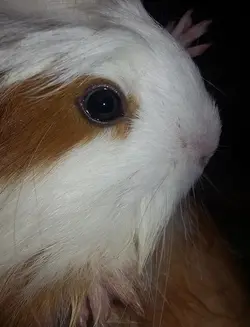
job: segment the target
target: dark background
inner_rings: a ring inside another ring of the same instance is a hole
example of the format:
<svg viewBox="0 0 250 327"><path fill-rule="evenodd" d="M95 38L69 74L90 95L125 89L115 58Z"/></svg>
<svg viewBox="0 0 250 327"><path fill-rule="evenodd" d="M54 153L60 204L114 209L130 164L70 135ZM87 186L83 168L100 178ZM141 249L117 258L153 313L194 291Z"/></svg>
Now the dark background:
<svg viewBox="0 0 250 327"><path fill-rule="evenodd" d="M218 104L223 125L223 130L219 149L209 165L206 172L209 178L210 182L203 180L203 188L198 190L199 195L213 216L221 231L230 243L232 249L236 255L242 268L248 277L250 287L250 225L248 200L250 202L249 191L248 142L249 136L248 115L249 101L246 101L250 92L247 88L249 81L246 73L249 69L247 62L242 58L248 47L247 41L249 37L243 38L244 33L247 32L248 26L247 9L243 7L243 1L233 2L223 2L219 0L210 0L205 2L184 0L161 0L155 1L145 0L144 5L149 12L157 21L166 26L169 20L177 20L189 9L194 9L193 16L195 23L205 19L212 19L213 23L209 28L207 35L199 40L212 42L212 47L204 54L195 60L205 80L210 81L205 84L215 98Z"/></svg>

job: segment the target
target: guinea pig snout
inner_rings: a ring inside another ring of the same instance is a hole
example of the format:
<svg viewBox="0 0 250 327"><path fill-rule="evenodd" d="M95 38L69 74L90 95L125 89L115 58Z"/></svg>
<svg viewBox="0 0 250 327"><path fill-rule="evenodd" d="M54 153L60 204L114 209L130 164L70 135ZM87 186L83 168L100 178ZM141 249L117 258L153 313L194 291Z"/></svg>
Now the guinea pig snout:
<svg viewBox="0 0 250 327"><path fill-rule="evenodd" d="M176 125L179 127L178 132L179 140L180 138L181 152L183 153L187 160L193 163L201 169L205 168L217 149L219 144L222 126L218 112L216 108L209 106L207 106L202 114L193 115L192 120L188 120L181 122Z"/></svg>
<svg viewBox="0 0 250 327"><path fill-rule="evenodd" d="M202 155L199 159L199 164L201 167L205 167L208 163L211 156L207 155L207 157L205 154L203 157Z"/></svg>
<svg viewBox="0 0 250 327"><path fill-rule="evenodd" d="M194 141L190 141L189 143L181 141L184 148L187 148L188 154L189 157L190 155L195 162L195 163L199 165L203 170L208 163L210 159L213 155L216 150L218 142L215 140L211 140L208 138L201 138L198 140Z"/></svg>

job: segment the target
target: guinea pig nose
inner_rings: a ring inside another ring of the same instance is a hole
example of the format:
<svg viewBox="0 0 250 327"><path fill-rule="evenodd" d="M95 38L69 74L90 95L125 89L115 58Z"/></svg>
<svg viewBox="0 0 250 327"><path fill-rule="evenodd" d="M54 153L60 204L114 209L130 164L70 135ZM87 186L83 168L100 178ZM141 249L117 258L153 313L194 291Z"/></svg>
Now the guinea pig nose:
<svg viewBox="0 0 250 327"><path fill-rule="evenodd" d="M197 163L201 168L205 168L213 154L215 150L215 145L211 142L206 140L206 141L198 140L200 141L191 142L189 150L194 156Z"/></svg>
<svg viewBox="0 0 250 327"><path fill-rule="evenodd" d="M208 163L210 158L210 156L201 156L199 160L199 164L201 167L205 167Z"/></svg>

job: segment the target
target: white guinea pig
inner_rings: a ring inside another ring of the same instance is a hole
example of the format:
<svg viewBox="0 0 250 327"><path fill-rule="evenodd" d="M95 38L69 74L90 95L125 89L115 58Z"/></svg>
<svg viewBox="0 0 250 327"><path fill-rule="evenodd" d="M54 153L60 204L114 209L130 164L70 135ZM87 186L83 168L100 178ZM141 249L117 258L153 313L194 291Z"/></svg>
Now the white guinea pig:
<svg viewBox="0 0 250 327"><path fill-rule="evenodd" d="M136 294L146 264L161 233L182 199L200 176L218 145L221 127L216 105L206 91L201 77L190 56L174 38L150 18L139 1L119 0L81 3L77 11L59 6L55 12L42 10L28 15L24 4L23 10L2 10L0 16L0 159L0 289L0 323L1 327L20 326L61 326L69 314L71 326L86 326L90 308L95 322L103 323L107 317L110 297L118 297L122 302L140 307Z"/></svg>

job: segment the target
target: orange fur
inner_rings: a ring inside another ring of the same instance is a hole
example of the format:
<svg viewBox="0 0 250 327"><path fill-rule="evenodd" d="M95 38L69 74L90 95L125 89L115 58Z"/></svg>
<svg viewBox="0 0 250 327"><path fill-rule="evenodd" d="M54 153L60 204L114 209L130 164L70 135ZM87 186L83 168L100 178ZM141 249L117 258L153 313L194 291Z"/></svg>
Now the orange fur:
<svg viewBox="0 0 250 327"><path fill-rule="evenodd" d="M122 317L129 322L124 326L163 327L250 327L250 305L243 278L237 266L237 262L230 251L227 243L223 240L211 218L200 209L196 208L190 215L190 224L197 227L196 232L185 237L184 229L178 229L174 221L170 223L165 241L160 244L156 252L153 262L153 266L156 271L152 289L145 310L145 319L136 318L134 314L129 312ZM122 310L113 315L113 321L120 322Z"/></svg>
<svg viewBox="0 0 250 327"><path fill-rule="evenodd" d="M83 274L79 274L79 276L68 276L68 278L53 285L48 286L33 297L32 298L20 299L19 295L19 291L23 284L24 283L18 283L14 280L7 294L5 290L1 290L5 295L0 301L0 326L5 327L40 327L38 326L54 327L57 323L60 326L76 326L76 324L79 319L80 312L84 302L86 293L88 289L89 282L82 278ZM8 284L10 284L10 280L8 280Z"/></svg>
<svg viewBox="0 0 250 327"><path fill-rule="evenodd" d="M48 86L48 79L41 77L35 77L10 87L9 88L0 90L0 179L6 180L15 179L24 173L33 169L46 167L56 162L59 157L78 144L88 142L100 133L104 133L105 129L97 125L89 123L87 119L81 114L75 104L77 97L82 95L85 89L92 84L108 83L114 86L114 83L100 78L88 77L80 78L67 85L62 85ZM113 137L122 139L128 136L130 124L129 119L126 119L111 127ZM133 95L130 95L124 100L127 111L127 118L132 118L138 107L138 103Z"/></svg>

